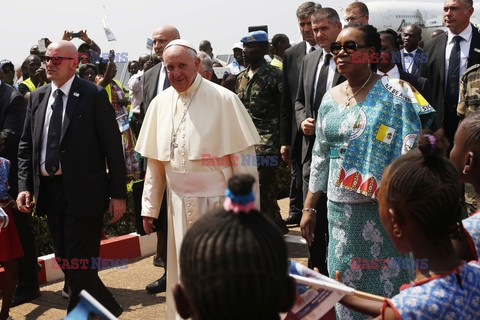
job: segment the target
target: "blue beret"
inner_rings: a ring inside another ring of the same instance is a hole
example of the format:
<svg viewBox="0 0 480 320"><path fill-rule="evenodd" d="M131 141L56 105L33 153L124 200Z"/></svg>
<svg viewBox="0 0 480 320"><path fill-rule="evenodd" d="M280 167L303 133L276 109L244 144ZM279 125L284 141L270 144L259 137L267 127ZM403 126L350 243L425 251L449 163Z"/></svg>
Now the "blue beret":
<svg viewBox="0 0 480 320"><path fill-rule="evenodd" d="M264 42L268 42L268 34L264 31L254 31L249 33L240 40L243 44L250 43Z"/></svg>

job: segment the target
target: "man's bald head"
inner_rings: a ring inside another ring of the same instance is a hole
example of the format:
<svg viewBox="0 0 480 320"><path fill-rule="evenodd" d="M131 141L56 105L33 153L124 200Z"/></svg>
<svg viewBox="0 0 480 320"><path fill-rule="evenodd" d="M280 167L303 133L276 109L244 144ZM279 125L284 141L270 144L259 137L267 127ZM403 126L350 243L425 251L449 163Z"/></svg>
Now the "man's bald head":
<svg viewBox="0 0 480 320"><path fill-rule="evenodd" d="M153 47L158 59L163 60L163 52L166 45L173 40L180 38L180 34L177 28L171 25L165 25L155 29L153 33Z"/></svg>
<svg viewBox="0 0 480 320"><path fill-rule="evenodd" d="M195 50L183 45L170 45L164 52L163 59L168 72L168 77L173 88L179 92L185 92L193 83L197 75L200 62L200 60L197 56Z"/></svg>
<svg viewBox="0 0 480 320"><path fill-rule="evenodd" d="M47 78L53 82L57 87L61 87L66 82L75 75L75 71L78 65L78 54L77 49L74 44L68 41L62 40L60 41L51 43L48 47L46 53L46 68Z"/></svg>
<svg viewBox="0 0 480 320"><path fill-rule="evenodd" d="M417 49L418 45L422 38L422 30L418 25L414 24L410 24L404 28L404 30L402 34L402 39L404 47L407 51L407 52L411 52Z"/></svg>

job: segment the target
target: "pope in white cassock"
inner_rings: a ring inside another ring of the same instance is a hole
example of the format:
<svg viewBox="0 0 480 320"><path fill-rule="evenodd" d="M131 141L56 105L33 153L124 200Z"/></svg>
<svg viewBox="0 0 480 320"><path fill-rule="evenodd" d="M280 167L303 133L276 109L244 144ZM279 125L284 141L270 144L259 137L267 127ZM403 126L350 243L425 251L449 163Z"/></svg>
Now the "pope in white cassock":
<svg viewBox="0 0 480 320"><path fill-rule="evenodd" d="M167 188L168 221L167 280L167 319L181 319L177 314L171 288L179 281L178 259L183 238L188 228L203 214L223 204L228 179L235 174L246 173L258 178L257 163L251 159L255 156L254 145L259 143L260 139L256 129L244 106L234 93L201 77L197 72L200 62L195 50L186 40L179 39L171 41L164 49L163 60L168 72L171 87L160 93L151 103L145 116L136 147L137 152L148 159L142 202L142 212L144 228L147 234L152 233L153 220L158 218L165 188ZM254 189L256 199L259 199L258 183Z"/></svg>

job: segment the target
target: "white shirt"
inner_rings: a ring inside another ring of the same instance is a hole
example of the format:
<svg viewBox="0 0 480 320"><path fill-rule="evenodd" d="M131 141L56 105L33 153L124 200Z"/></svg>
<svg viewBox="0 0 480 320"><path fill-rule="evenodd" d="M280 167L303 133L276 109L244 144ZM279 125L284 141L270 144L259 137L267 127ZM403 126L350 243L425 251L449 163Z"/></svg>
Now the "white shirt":
<svg viewBox="0 0 480 320"><path fill-rule="evenodd" d="M379 70L377 70L377 74L382 75L387 75L395 79L400 79L400 73L397 65L393 65L395 66L393 68L389 70L385 73Z"/></svg>
<svg viewBox="0 0 480 320"><path fill-rule="evenodd" d="M168 76L167 77L167 73L165 65L161 62L162 64L161 71L160 71L158 84L157 91L157 95L164 90L164 88L163 90L165 80Z"/></svg>
<svg viewBox="0 0 480 320"><path fill-rule="evenodd" d="M333 79L336 68L336 65L333 59L333 55L331 53L327 53L323 48L322 58L319 61L317 68L314 85L314 97L316 97L316 90L321 70L326 58L326 55L329 54L331 55L329 62L329 67L326 85L326 89L325 92L332 88Z"/></svg>
<svg viewBox="0 0 480 320"><path fill-rule="evenodd" d="M62 87L58 88L52 81L51 86L51 93L47 105L44 123L42 135L41 151L40 156L40 170L42 176L49 176L48 172L47 172L45 167L46 151L48 136L48 132L50 121L52 115L53 109L53 105L56 96L54 92L58 89L60 89L64 94L62 98L63 102L62 121L62 125L64 117L68 98L71 86L75 77L76 76L72 76ZM61 167L61 162L60 166L55 175L59 175L62 174Z"/></svg>
<svg viewBox="0 0 480 320"><path fill-rule="evenodd" d="M460 78L464 74L467 68L468 62L469 53L472 37L472 27L469 23L468 27L458 34L460 36L464 39L460 43L460 68L459 72ZM450 30L447 30L447 41L445 55L445 88L447 84L449 61L450 55L454 45L453 37L457 35L452 33ZM460 101L460 94L459 99Z"/></svg>
<svg viewBox="0 0 480 320"><path fill-rule="evenodd" d="M144 72L143 70L139 70L136 74L132 75L127 84L127 88L130 90L131 102L131 109L132 113L140 113L140 105L143 100L143 84Z"/></svg>
<svg viewBox="0 0 480 320"><path fill-rule="evenodd" d="M306 45L306 54L309 54L310 52L310 50L313 46L315 49L316 50L321 50L321 47L317 44L315 44L315 46L310 45L307 41L305 41Z"/></svg>
<svg viewBox="0 0 480 320"><path fill-rule="evenodd" d="M416 49L411 52L407 52L406 49L402 49L401 52L402 65L405 72L411 73L412 71L413 66L415 62L415 60L414 58L417 51L417 49ZM404 55L408 53L409 53L413 55L413 57Z"/></svg>

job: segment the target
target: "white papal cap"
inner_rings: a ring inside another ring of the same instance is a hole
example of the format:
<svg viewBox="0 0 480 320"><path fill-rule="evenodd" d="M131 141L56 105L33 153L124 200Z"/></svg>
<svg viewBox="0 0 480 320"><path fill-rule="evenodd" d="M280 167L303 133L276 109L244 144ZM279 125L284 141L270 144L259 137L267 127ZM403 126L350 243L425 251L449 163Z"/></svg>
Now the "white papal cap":
<svg viewBox="0 0 480 320"><path fill-rule="evenodd" d="M175 39L168 43L164 50L168 49L170 47L177 45L185 47L192 49L195 53L197 53L196 49L186 40L182 39Z"/></svg>

